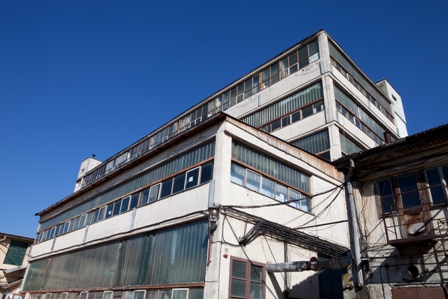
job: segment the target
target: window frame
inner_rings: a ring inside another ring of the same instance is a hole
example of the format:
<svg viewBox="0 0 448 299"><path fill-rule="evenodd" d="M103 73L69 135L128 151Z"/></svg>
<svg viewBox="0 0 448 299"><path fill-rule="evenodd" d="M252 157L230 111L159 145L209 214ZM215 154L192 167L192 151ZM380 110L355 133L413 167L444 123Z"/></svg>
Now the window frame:
<svg viewBox="0 0 448 299"><path fill-rule="evenodd" d="M229 293L228 298L231 299L248 298L252 298L250 293L251 289L251 284L254 283L260 284L262 293L260 299L265 299L266 295L266 269L265 264L244 259L232 256L230 261L229 282ZM244 281L245 285L245 295L243 296L232 295L232 280ZM234 262L245 263L245 278L237 277L238 276L233 276L233 272ZM253 280L251 276L252 272L252 267L261 268L262 276L259 282Z"/></svg>

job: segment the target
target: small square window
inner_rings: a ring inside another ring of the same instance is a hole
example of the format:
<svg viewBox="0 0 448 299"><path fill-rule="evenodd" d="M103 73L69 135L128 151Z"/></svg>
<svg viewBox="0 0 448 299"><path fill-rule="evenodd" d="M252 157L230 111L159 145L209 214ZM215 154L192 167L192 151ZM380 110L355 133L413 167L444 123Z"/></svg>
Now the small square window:
<svg viewBox="0 0 448 299"><path fill-rule="evenodd" d="M200 168L196 168L187 172L186 175L185 189L187 189L195 186L198 184L199 172Z"/></svg>

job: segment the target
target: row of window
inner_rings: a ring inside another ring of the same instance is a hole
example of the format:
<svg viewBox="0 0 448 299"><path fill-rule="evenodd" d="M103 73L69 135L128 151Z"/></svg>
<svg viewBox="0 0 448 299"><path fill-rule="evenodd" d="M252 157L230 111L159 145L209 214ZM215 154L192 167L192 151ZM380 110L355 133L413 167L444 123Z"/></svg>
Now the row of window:
<svg viewBox="0 0 448 299"><path fill-rule="evenodd" d="M258 173L232 162L231 169L231 181L237 184L264 195L277 200L278 201L287 203L292 206L306 212L310 212L310 201L308 197L301 193L280 183Z"/></svg>
<svg viewBox="0 0 448 299"><path fill-rule="evenodd" d="M345 58L345 57L335 46L330 40L329 43L330 57L337 61L337 63L341 65L341 69L343 69L353 78L353 82L358 82L366 91L366 95L369 94L377 101L378 101L383 108L390 114L392 113L392 109L390 101L385 97L384 97L382 93L378 91L378 87L359 72L349 60Z"/></svg>
<svg viewBox="0 0 448 299"><path fill-rule="evenodd" d="M324 101L322 100L311 104L303 108L283 117L265 125L261 129L266 132L270 133L281 128L285 127L289 125L319 112L324 111Z"/></svg>
<svg viewBox="0 0 448 299"><path fill-rule="evenodd" d="M389 120L393 121L393 117L391 113L384 108L369 92L367 92L365 88L360 84L332 57L331 58L331 63L342 75L348 79L350 83L358 89L367 99L385 115Z"/></svg>
<svg viewBox="0 0 448 299"><path fill-rule="evenodd" d="M36 294L31 294L30 299L203 299L203 288L175 288L173 289L148 290L122 291L107 291L81 292L77 293L73 292L52 293Z"/></svg>
<svg viewBox="0 0 448 299"><path fill-rule="evenodd" d="M208 219L201 220L182 224L172 227L147 232L132 236L125 236L120 239L84 247L78 250L61 253L31 261L23 285L23 291L30 292L45 290L91 289L100 287L107 288L124 288L132 285L139 286L171 285L176 286L200 282L204 282L207 262L209 223Z"/></svg>
<svg viewBox="0 0 448 299"><path fill-rule="evenodd" d="M168 126L147 137L133 146L132 148L107 162L102 164L84 177L81 183L81 187L87 186L100 179L110 172L135 159L154 148L186 130L198 124L209 117L236 104L241 102L255 94L285 78L311 63L319 60L319 47L316 39L278 61L263 69L259 72L238 85L224 91L214 98L208 101L203 105L184 115Z"/></svg>
<svg viewBox="0 0 448 299"><path fill-rule="evenodd" d="M254 127L263 128L267 124L281 120L285 116L291 117L290 121L294 122L324 109L322 100L323 98L322 82L319 82L307 87L260 110L242 119L242 121ZM272 129L267 131L273 131Z"/></svg>
<svg viewBox="0 0 448 299"><path fill-rule="evenodd" d="M305 150L318 156L329 161L331 160L330 153L330 141L329 136L328 129L325 129L302 138L295 141L291 142L291 144Z"/></svg>
<svg viewBox="0 0 448 299"><path fill-rule="evenodd" d="M247 165L278 180L298 189L306 193L310 193L310 175L283 163L234 140L232 144L232 158L239 161L242 164Z"/></svg>
<svg viewBox="0 0 448 299"><path fill-rule="evenodd" d="M417 171L403 175L393 177L377 182L376 187L377 194L380 198L382 211L383 214L402 211L406 212L406 210L412 211L416 209L420 209L423 205L430 207L435 206L446 205L448 201L448 191L447 187L448 173L448 165Z"/></svg>
<svg viewBox="0 0 448 299"><path fill-rule="evenodd" d="M37 242L41 242L67 233L84 227L89 224L93 224L117 215L122 214L140 206L143 206L160 199L207 182L212 179L213 171L213 163L211 162L187 171L165 180L141 191L124 197L92 211L67 221L44 231L40 232L37 238Z"/></svg>
<svg viewBox="0 0 448 299"><path fill-rule="evenodd" d="M190 168L205 162L213 157L215 152L215 141L212 140L174 157L170 160L160 165L153 167L142 173L122 183L95 197L91 198L72 208L64 211L55 217L41 223L40 230L44 230L58 224L60 224L74 217L85 213L103 205L113 200L159 181Z"/></svg>
<svg viewBox="0 0 448 299"><path fill-rule="evenodd" d="M389 131L386 129L377 122L360 107L349 97L338 88L335 85L334 89L336 98L336 108L342 115L348 119L378 144L380 145L384 144L384 138L383 133Z"/></svg>

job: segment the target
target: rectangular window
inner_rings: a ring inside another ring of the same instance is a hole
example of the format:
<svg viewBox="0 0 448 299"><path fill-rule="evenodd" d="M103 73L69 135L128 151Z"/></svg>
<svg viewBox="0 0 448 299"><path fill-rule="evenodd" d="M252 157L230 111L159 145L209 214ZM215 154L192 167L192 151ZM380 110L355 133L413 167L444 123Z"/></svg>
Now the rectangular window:
<svg viewBox="0 0 448 299"><path fill-rule="evenodd" d="M130 205L129 206L129 210L131 210L137 207L138 203L139 195L139 193L134 193L136 194L131 195Z"/></svg>
<svg viewBox="0 0 448 299"><path fill-rule="evenodd" d="M172 299L188 299L188 289L173 289L172 292Z"/></svg>
<svg viewBox="0 0 448 299"><path fill-rule="evenodd" d="M123 198L121 201L120 213L123 213L129 210L130 196Z"/></svg>
<svg viewBox="0 0 448 299"><path fill-rule="evenodd" d="M160 183L155 185L154 185L150 187L149 194L149 201L150 203L156 201L159 197L159 192L161 184Z"/></svg>
<svg viewBox="0 0 448 299"><path fill-rule="evenodd" d="M102 298L103 299L113 299L113 291L104 291Z"/></svg>
<svg viewBox="0 0 448 299"><path fill-rule="evenodd" d="M62 294L61 292L60 299L67 299L68 297L68 293L67 292L63 292Z"/></svg>
<svg viewBox="0 0 448 299"><path fill-rule="evenodd" d="M430 191L431 199L433 205L446 204L447 202L446 191L447 191L444 183L443 172L441 168L436 168L428 170L425 171L426 179Z"/></svg>
<svg viewBox="0 0 448 299"><path fill-rule="evenodd" d="M242 260L232 259L231 269L230 286L230 298L247 298L260 299L264 298L264 268L262 265Z"/></svg>
<svg viewBox="0 0 448 299"><path fill-rule="evenodd" d="M82 228L85 227L86 223L87 214L83 214L84 215L80 216L80 219L78 224L78 228Z"/></svg>
<svg viewBox="0 0 448 299"><path fill-rule="evenodd" d="M261 179L261 175L258 174L250 170L247 170L246 179L246 187L251 190L258 192L260 192Z"/></svg>
<svg viewBox="0 0 448 299"><path fill-rule="evenodd" d="M88 299L88 292L81 292L79 298L80 299Z"/></svg>
<svg viewBox="0 0 448 299"><path fill-rule="evenodd" d="M196 186L198 183L199 176L199 172L200 168L198 167L187 172L186 174L185 189L187 189Z"/></svg>
<svg viewBox="0 0 448 299"><path fill-rule="evenodd" d="M22 265L28 245L27 243L14 240L11 240L3 263L6 264L20 266Z"/></svg>
<svg viewBox="0 0 448 299"><path fill-rule="evenodd" d="M140 201L140 206L147 204L149 201L149 192L150 188L146 189L141 192Z"/></svg>
<svg viewBox="0 0 448 299"><path fill-rule="evenodd" d="M211 180L212 180L213 176L213 162L202 165L201 170L201 178L200 183L202 184Z"/></svg>
<svg viewBox="0 0 448 299"><path fill-rule="evenodd" d="M112 216L114 204L112 203L108 205L107 204L105 219L106 217L106 219L111 217Z"/></svg>
<svg viewBox="0 0 448 299"><path fill-rule="evenodd" d="M262 177L261 193L269 197L274 198L275 182L272 180L265 177Z"/></svg>
<svg viewBox="0 0 448 299"><path fill-rule="evenodd" d="M115 202L114 205L113 212L113 216L115 216L119 214L120 213L121 205L121 200L119 200Z"/></svg>
<svg viewBox="0 0 448 299"><path fill-rule="evenodd" d="M173 190L172 192L173 194L184 190L185 184L185 173L183 173L179 175L175 177L174 176L173 183Z"/></svg>
<svg viewBox="0 0 448 299"><path fill-rule="evenodd" d="M231 165L231 180L232 182L242 186L244 186L244 176L245 168L242 167L237 164L233 163Z"/></svg>
<svg viewBox="0 0 448 299"><path fill-rule="evenodd" d="M169 179L163 182L162 183L160 198L163 198L167 196L171 195L172 186L173 180L171 179Z"/></svg>

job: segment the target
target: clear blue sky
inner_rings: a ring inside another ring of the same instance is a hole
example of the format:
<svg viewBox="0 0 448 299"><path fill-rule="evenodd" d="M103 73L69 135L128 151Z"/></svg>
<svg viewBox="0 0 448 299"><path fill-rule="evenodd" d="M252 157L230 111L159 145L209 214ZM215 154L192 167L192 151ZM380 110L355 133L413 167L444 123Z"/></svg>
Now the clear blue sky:
<svg viewBox="0 0 448 299"><path fill-rule="evenodd" d="M76 1L0 0L0 152L2 159L0 170L1 210L0 231L34 237L39 222L35 214L72 193L81 161L93 154L100 160L104 160L136 141L185 110L297 42L323 28L332 36L374 82L386 77L402 95L410 135L447 123L446 111L448 107L445 72L448 68L448 1L277 1L114 1L80 0Z"/></svg>

